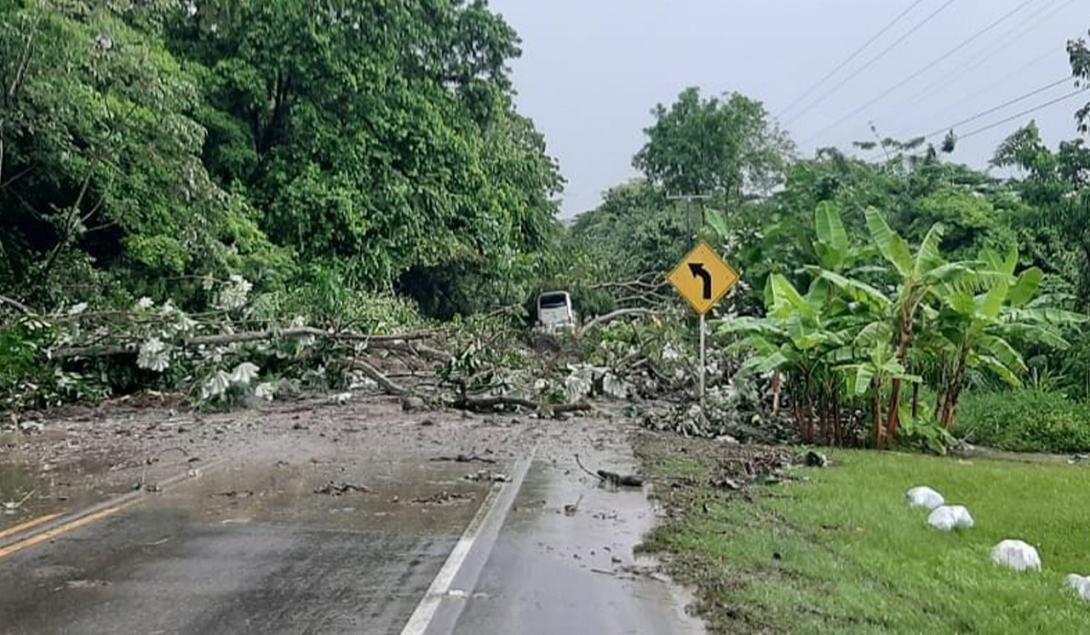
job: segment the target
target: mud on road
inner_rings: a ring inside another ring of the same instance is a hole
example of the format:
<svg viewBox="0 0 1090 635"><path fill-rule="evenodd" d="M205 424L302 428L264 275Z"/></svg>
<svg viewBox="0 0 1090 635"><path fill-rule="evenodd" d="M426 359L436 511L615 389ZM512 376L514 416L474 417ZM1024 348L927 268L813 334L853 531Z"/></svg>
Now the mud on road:
<svg viewBox="0 0 1090 635"><path fill-rule="evenodd" d="M139 495L139 503L106 520L0 560L12 579L32 580L32 584L0 584L2 607L17 632L149 630L196 632L219 629L300 632L318 627L324 632L400 632L475 515L498 489L515 484L489 544L473 546L460 573L443 593L428 632L498 632L529 621L529 632L556 632L596 623L609 633L612 624L631 632L701 632L702 626L684 614L685 596L659 576L656 562L636 559L635 548L654 524L655 511L640 489L617 491L580 469L575 454L593 469L636 470L627 441L636 424L602 406L591 416L558 420L508 414L479 415L453 410L406 412L397 398L357 395L343 403L322 396L225 413L196 413L161 404L114 403L94 408L71 408L37 419L43 426L35 434L6 433L0 499L12 503L0 519L0 531L43 516L68 513L121 496ZM508 483L517 464L532 460L523 483Z"/></svg>

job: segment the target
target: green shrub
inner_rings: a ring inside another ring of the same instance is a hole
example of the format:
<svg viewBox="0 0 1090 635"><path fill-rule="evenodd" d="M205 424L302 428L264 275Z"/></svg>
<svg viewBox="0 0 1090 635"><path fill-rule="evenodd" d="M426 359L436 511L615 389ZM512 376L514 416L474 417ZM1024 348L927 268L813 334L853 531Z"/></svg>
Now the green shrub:
<svg viewBox="0 0 1090 635"><path fill-rule="evenodd" d="M1012 451L1064 453L1090 451L1090 404L1073 401L1063 393L1045 390L1027 389L1015 391L966 394L960 405L955 434L971 443Z"/></svg>

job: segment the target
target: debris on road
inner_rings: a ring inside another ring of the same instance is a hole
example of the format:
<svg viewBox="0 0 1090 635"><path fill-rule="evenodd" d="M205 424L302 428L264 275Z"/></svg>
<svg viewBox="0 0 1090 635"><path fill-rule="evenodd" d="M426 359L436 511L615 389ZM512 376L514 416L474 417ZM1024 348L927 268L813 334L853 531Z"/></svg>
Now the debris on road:
<svg viewBox="0 0 1090 635"><path fill-rule="evenodd" d="M234 490L229 490L212 494L213 497L238 498L243 498L252 497L256 494L251 490L244 490L240 491Z"/></svg>
<svg viewBox="0 0 1090 635"><path fill-rule="evenodd" d="M329 481L322 486L314 490L314 494L320 494L334 496L340 496L352 492L368 493L372 490L366 486L344 482L339 482Z"/></svg>
<svg viewBox="0 0 1090 635"><path fill-rule="evenodd" d="M440 456L430 459L431 461L440 462L453 462L462 463L479 462L489 464L495 464L497 460L475 455L459 454L455 456Z"/></svg>
<svg viewBox="0 0 1090 635"><path fill-rule="evenodd" d="M629 474L622 474L602 469L592 472L581 463L578 453L573 456L577 464L582 470L591 476L597 478L603 483L616 487L620 486L627 487L643 487L644 479L638 476Z"/></svg>
<svg viewBox="0 0 1090 635"><path fill-rule="evenodd" d="M462 478L469 481L480 482L501 483L510 481L510 477L506 474L490 471L492 470L483 469L474 473L466 475Z"/></svg>
<svg viewBox="0 0 1090 635"><path fill-rule="evenodd" d="M472 495L453 492L442 491L431 495L414 498L411 502L419 504L427 504L440 505L453 502L470 500L474 497Z"/></svg>
<svg viewBox="0 0 1090 635"><path fill-rule="evenodd" d="M18 501L7 501L2 503L2 506L5 513L9 514L13 514L19 510L25 502L31 498L37 491L36 489L29 492Z"/></svg>

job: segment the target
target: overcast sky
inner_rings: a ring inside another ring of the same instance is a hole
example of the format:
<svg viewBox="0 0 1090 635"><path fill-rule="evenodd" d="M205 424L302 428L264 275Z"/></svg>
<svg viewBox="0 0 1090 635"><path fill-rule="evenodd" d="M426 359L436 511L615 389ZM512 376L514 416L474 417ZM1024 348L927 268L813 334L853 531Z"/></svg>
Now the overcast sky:
<svg viewBox="0 0 1090 635"><path fill-rule="evenodd" d="M491 5L521 34L523 55L513 66L520 111L533 119L567 180L562 216L568 217L596 206L604 190L635 175L630 159L643 143L643 129L651 123L650 109L658 102L670 103L685 86L700 86L706 95L736 91L764 102L767 110L777 116L810 87L917 0L492 0ZM819 146L836 145L847 148L853 140L873 139L867 123L872 120L882 136L907 138L935 131L1064 78L1070 71L1064 44L1090 30L1090 0L921 0L912 11L808 99L778 118L807 157ZM999 142L1018 126L1035 117L1049 143L1076 136L1073 114L1080 102L1075 97L962 141L953 158L982 168ZM1074 84L1066 82L959 127L962 133L974 131L1071 92ZM1012 11L1012 15L950 56L830 130L829 126L875 99ZM949 5L883 57L813 107L808 106L949 1Z"/></svg>

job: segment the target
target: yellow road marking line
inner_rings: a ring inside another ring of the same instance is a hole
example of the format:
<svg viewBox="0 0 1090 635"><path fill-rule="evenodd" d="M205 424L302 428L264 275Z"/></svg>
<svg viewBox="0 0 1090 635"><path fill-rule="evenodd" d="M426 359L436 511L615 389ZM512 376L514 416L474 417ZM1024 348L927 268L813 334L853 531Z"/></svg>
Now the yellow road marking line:
<svg viewBox="0 0 1090 635"><path fill-rule="evenodd" d="M0 539L6 538L6 537L42 524L61 516L61 513L54 513L39 517L9 528L0 532Z"/></svg>
<svg viewBox="0 0 1090 635"><path fill-rule="evenodd" d="M0 549L0 559L24 549L49 540L73 530L111 515L136 502L130 501L77 519L10 545Z"/></svg>

